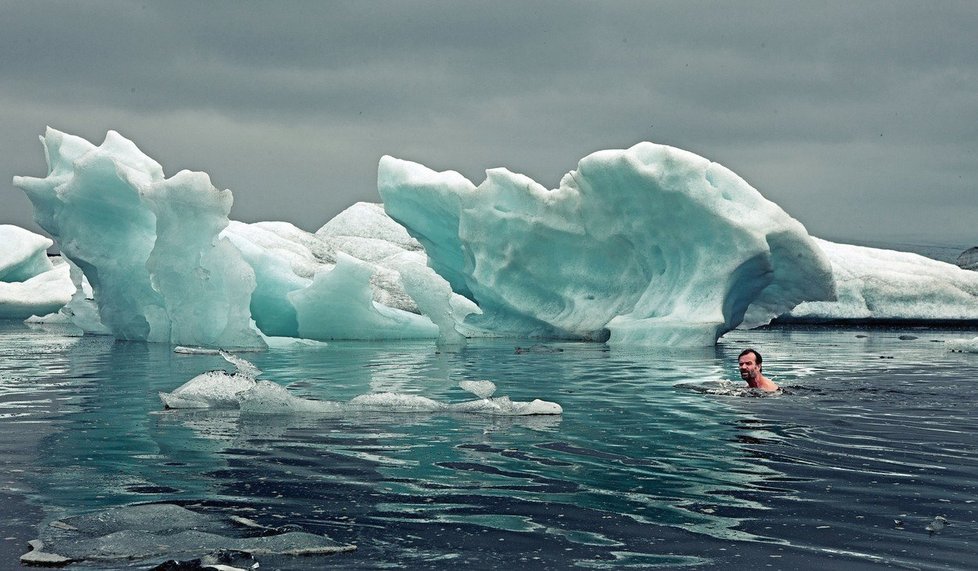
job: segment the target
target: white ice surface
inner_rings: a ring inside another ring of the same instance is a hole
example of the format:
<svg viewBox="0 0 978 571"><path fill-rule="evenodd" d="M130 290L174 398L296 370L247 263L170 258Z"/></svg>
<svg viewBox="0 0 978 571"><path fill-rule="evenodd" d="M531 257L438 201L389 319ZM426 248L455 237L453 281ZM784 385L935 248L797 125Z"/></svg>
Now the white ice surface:
<svg viewBox="0 0 978 571"><path fill-rule="evenodd" d="M816 239L817 243L831 261L838 297L834 302L803 302L787 314L789 319L809 321L849 321L853 320L882 321L886 320L943 321L978 320L978 272L962 269L955 265L934 260L917 254L842 244Z"/></svg>
<svg viewBox="0 0 978 571"><path fill-rule="evenodd" d="M978 320L978 274L913 254L830 243L810 237L804 227L726 168L686 151L650 143L589 155L552 190L504 169L492 169L478 187L454 171L438 173L418 164L387 157L381 159L377 182L386 205L356 203L311 234L286 222L230 222L231 191L213 188L206 174L183 171L167 179L161 166L120 135L110 131L101 146L51 129L41 138L50 170L45 178L14 177L35 205L35 216L74 271L50 264L48 239L16 227L0 225L0 318L23 318L58 310L86 332L196 347L262 349L268 339L436 339L442 343L462 343L467 335L599 339L621 344L708 345L730 328L763 325L776 316L805 321Z"/></svg>
<svg viewBox="0 0 978 571"><path fill-rule="evenodd" d="M47 249L53 245L53 240L19 227L11 225L0 225L0 319L25 319L35 316L43 316L57 311L70 300L76 288L72 283L68 266L58 259L56 264L47 256Z"/></svg>
<svg viewBox="0 0 978 571"><path fill-rule="evenodd" d="M951 352L974 353L978 353L978 337L970 339L956 339L945 341L945 347Z"/></svg>
<svg viewBox="0 0 978 571"><path fill-rule="evenodd" d="M41 139L50 171L45 178L14 177L14 184L24 190L35 207L35 221L57 240L61 252L83 270L93 289L101 321L117 338L224 347L260 347L262 340L251 328L248 305L255 282L253 270L244 262L237 249L218 235L227 224L232 201L231 191L215 189L205 173L182 171L166 179L161 166L116 132L110 131L100 146L49 128Z"/></svg>
<svg viewBox="0 0 978 571"><path fill-rule="evenodd" d="M379 162L378 187L387 212L423 244L430 264L454 289L477 304L483 312L466 322L489 331L524 336L600 338L609 330L611 343L687 345L711 345L724 332L742 324L750 306L749 324L760 324L806 300L834 298L829 262L800 224L726 168L691 153L667 146L641 143L629 149L601 151L588 156L551 191L525 176L493 168L478 187L454 171L436 172L416 163L385 157Z"/></svg>
<svg viewBox="0 0 978 571"><path fill-rule="evenodd" d="M0 282L22 282L53 269L53 265L47 255L47 250L54 242L50 239L17 226L0 224Z"/></svg>
<svg viewBox="0 0 978 571"><path fill-rule="evenodd" d="M511 401L507 396L491 398L496 386L489 381L460 381L461 388L477 395L480 399L453 403L446 403L419 395L389 392L382 392L360 395L346 402L307 399L295 396L286 388L272 381L255 379L261 372L245 359L222 352L225 359L236 366L237 372L232 374L222 370L206 372L196 376L170 393L158 393L164 406L169 409L239 409L245 412L269 414L302 413L327 414L345 414L363 412L394 413L423 413L450 412L504 416L559 415L563 411L559 404L538 399L527 402Z"/></svg>

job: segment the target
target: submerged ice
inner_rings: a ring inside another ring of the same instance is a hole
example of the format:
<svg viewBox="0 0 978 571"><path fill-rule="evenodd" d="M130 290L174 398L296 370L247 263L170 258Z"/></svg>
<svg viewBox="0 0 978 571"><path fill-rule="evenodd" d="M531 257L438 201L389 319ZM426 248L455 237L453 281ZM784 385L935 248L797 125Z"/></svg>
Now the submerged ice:
<svg viewBox="0 0 978 571"><path fill-rule="evenodd" d="M433 339L452 345L474 336L597 339L619 344L709 345L730 328L761 326L776 318L792 320L972 320L978 318L978 273L910 254L835 244L810 237L804 227L727 168L680 149L645 142L624 150L601 151L586 157L553 190L505 169L492 169L478 186L454 172L435 172L421 165L389 157L380 160L377 185L385 204L356 203L312 234L285 222L241 223L230 219L232 192L215 188L205 173L183 171L166 178L160 165L119 134L111 131L100 146L49 128L42 139L49 170L44 178L14 177L34 205L36 221L55 241L12 227L0 227L0 318L21 318L57 311L87 332L112 334L118 338L227 349L260 349L277 337L329 340ZM64 263L48 261L45 251L55 244Z"/></svg>
<svg viewBox="0 0 978 571"><path fill-rule="evenodd" d="M355 550L356 546L336 542L325 536L299 531L284 531L271 530L257 537L237 520L198 512L173 504L162 503L124 506L93 513L54 520L41 528L40 538L30 542L31 551L21 557L22 564L40 566L63 566L73 562L110 562L121 567L129 567L135 562L145 562L166 557L195 557L229 551L252 555L281 555L336 554ZM233 568L215 566L199 567L175 565L167 568ZM257 562L250 568L259 568Z"/></svg>

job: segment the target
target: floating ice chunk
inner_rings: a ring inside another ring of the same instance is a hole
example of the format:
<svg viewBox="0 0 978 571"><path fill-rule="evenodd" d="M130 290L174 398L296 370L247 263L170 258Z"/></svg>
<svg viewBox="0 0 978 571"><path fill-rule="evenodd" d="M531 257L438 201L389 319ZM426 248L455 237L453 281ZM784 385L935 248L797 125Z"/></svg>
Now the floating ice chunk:
<svg viewBox="0 0 978 571"><path fill-rule="evenodd" d="M239 395L255 387L257 381L252 377L236 374L230 374L224 371L210 371L197 376L170 393L160 392L159 396L166 408L173 409L230 408L238 408Z"/></svg>
<svg viewBox="0 0 978 571"><path fill-rule="evenodd" d="M968 271L951 264L934 260L917 254L842 244L815 239L815 243L823 250L831 261L838 297L837 301L808 301L800 304L782 317L783 321L821 322L838 321L917 321L928 322L978 320L978 272Z"/></svg>
<svg viewBox="0 0 978 571"><path fill-rule="evenodd" d="M53 566L60 567L72 562L71 558L57 554L44 551L44 543L36 539L28 541L30 551L20 557L20 561L23 565L32 566Z"/></svg>
<svg viewBox="0 0 978 571"><path fill-rule="evenodd" d="M227 362L235 366L238 374L249 377L255 378L263 372L249 361L222 350L218 352Z"/></svg>
<svg viewBox="0 0 978 571"><path fill-rule="evenodd" d="M386 412L435 412L448 409L449 406L424 396L390 392L382 392L360 395L352 399L349 403L350 410L356 410Z"/></svg>
<svg viewBox="0 0 978 571"><path fill-rule="evenodd" d="M343 412L343 408L340 403L299 398L293 395L284 387L270 381L258 381L255 386L237 396L237 406L242 412L268 414L314 413L321 414L338 414Z"/></svg>
<svg viewBox="0 0 978 571"><path fill-rule="evenodd" d="M464 380L459 382L459 386L463 389L475 395L480 398L486 399L491 397L495 392L497 387L493 382L486 380L480 380L476 381L470 380Z"/></svg>
<svg viewBox="0 0 978 571"><path fill-rule="evenodd" d="M435 172L421 165L385 156L379 161L378 186L387 213L423 244L431 267L449 282L453 290L478 304L483 314L468 316L466 323L488 331L515 335L601 339L610 332L610 343L712 345L720 334L747 321L749 325L760 324L806 300L834 299L830 263L801 225L726 168L683 150L642 142L630 149L597 152L581 160L576 171L566 174L557 189L548 190L527 177L494 168L478 188L456 172Z"/></svg>
<svg viewBox="0 0 978 571"><path fill-rule="evenodd" d="M453 412L477 413L504 416L554 415L562 415L562 407L556 403L537 399L527 402L511 401L508 396L498 397L450 404L448 409Z"/></svg>
<svg viewBox="0 0 978 571"><path fill-rule="evenodd" d="M497 389L491 381L462 381L459 385L481 399L457 403L445 403L420 395L391 392L371 393L357 396L347 402L308 399L295 396L285 387L266 380L256 381L254 376L244 373L230 374L224 371L211 371L197 376L170 393L158 393L166 409L239 409L243 412L269 414L311 413L336 415L360 412L415 413L455 412L504 416L561 415L563 410L559 404L537 399L529 402L515 402L506 397L489 398ZM226 357L243 372L260 373L250 362L227 354Z"/></svg>
<svg viewBox="0 0 978 571"><path fill-rule="evenodd" d="M219 349L200 347L190 347L177 345L173 349L173 353L195 355L199 354L204 355L218 355L223 351Z"/></svg>
<svg viewBox="0 0 978 571"><path fill-rule="evenodd" d="M389 392L375 393L360 395L347 402L309 400L293 396L286 389L268 381L260 381L255 388L239 395L240 407L243 411L259 413L275 413L298 412L329 414L345 414L359 412L398 413L427 413L450 412L504 416L562 415L562 408L559 404L537 399L530 402L515 402L506 397L502 397L455 403L445 403L419 395Z"/></svg>

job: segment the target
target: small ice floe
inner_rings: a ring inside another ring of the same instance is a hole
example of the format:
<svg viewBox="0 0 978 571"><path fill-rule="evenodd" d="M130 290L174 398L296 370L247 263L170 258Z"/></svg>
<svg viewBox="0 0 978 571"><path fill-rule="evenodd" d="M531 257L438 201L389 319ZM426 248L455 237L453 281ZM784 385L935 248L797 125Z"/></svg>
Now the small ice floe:
<svg viewBox="0 0 978 571"><path fill-rule="evenodd" d="M973 353L978 353L978 337L971 339L953 339L945 341L945 345L948 351L952 352Z"/></svg>
<svg viewBox="0 0 978 571"><path fill-rule="evenodd" d="M495 384L490 381L460 381L462 388L476 395L480 399L455 403L445 403L424 396L391 392L372 393L358 396L347 402L305 399L292 395L288 389L270 381L255 379L262 371L244 359L221 351L222 356L237 367L236 374L220 370L207 372L197 376L171 392L159 392L160 398L166 409L239 409L244 412L277 414L298 413L341 414L356 412L420 413L453 412L505 416L562 415L562 408L559 404L538 399L527 402L512 401L506 396L492 398L496 390Z"/></svg>
<svg viewBox="0 0 978 571"><path fill-rule="evenodd" d="M527 347L516 346L514 353L516 354L531 353L556 353L563 352L563 349L542 344L537 344Z"/></svg>
<svg viewBox="0 0 978 571"><path fill-rule="evenodd" d="M236 373L229 373L223 370L210 371L197 376L170 393L160 392L159 395L165 407L170 409L207 408L237 408L241 394L257 386L256 378L262 371L249 361L223 351L217 351L223 358L236 367Z"/></svg>
<svg viewBox="0 0 978 571"><path fill-rule="evenodd" d="M938 515L925 527L925 530L932 534L939 532L949 525L949 522L944 516Z"/></svg>
<svg viewBox="0 0 978 571"><path fill-rule="evenodd" d="M528 402L514 402L505 396L492 399L497 387L493 382L486 380L464 380L459 382L460 387L482 399L449 405L449 409L456 412L478 412L494 414L518 415L557 415L562 414L562 408L559 404L538 399Z"/></svg>
<svg viewBox="0 0 978 571"><path fill-rule="evenodd" d="M473 394L482 399L489 399L495 392L497 387L493 382L486 380L479 380L475 381L471 380L464 380L459 382L459 386L463 389Z"/></svg>
<svg viewBox="0 0 978 571"><path fill-rule="evenodd" d="M184 354L193 354L216 355L220 353L220 349L202 347L178 346L173 347L173 353Z"/></svg>
<svg viewBox="0 0 978 571"><path fill-rule="evenodd" d="M28 541L30 551L20 557L21 564L28 566L64 566L73 561L73 559L57 554L44 551L44 543L40 540L37 539Z"/></svg>

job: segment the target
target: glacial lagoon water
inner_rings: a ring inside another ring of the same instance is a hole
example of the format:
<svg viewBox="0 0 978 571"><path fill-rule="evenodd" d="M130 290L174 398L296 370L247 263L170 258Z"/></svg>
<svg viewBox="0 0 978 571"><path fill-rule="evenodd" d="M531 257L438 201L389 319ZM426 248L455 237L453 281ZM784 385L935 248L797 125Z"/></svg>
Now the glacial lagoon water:
<svg viewBox="0 0 978 571"><path fill-rule="evenodd" d="M0 322L0 544L0 568L16 568L29 539L52 536L52 522L103 522L106 514L173 506L236 524L221 533L242 537L294 532L318 535L357 549L330 555L257 555L261 569L730 568L965 569L978 560L978 438L978 354L947 352L943 340L974 337L976 332L927 329L778 328L728 333L714 349L676 351L614 349L598 343L548 343L517 352L527 341L474 341L457 350L438 349L433 343L338 343L295 346L242 355L298 397L344 401L365 393L396 391L452 402L472 399L458 381L488 379L513 400L545 399L563 405L562 416L511 417L450 413L251 414L233 410L164 410L157 392L171 391L202 371L233 368L219 356L176 354L169 346L71 336L67 331ZM179 545L128 553L124 536L114 558L87 559L69 565L74 569L149 568L167 559L192 559ZM749 344L765 355L765 372L784 386L783 394L761 396L742 389L735 367L738 351Z"/></svg>

